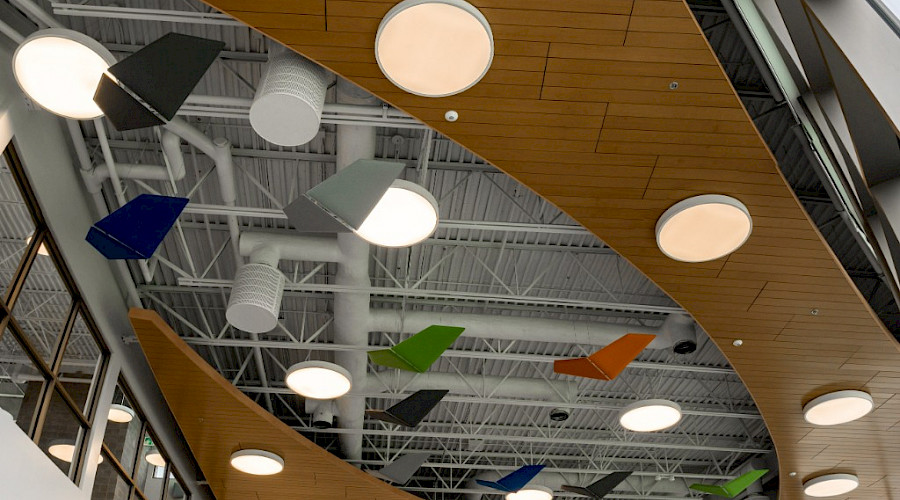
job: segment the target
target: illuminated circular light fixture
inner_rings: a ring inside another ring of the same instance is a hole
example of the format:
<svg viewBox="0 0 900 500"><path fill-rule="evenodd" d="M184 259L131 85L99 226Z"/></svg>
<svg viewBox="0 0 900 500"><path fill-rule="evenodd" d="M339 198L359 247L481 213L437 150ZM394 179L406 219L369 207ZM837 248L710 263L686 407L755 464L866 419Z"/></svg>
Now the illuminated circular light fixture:
<svg viewBox="0 0 900 500"><path fill-rule="evenodd" d="M845 494L856 489L859 485L859 480L857 476L850 474L827 474L808 480L803 483L804 493L809 496L814 497L830 497Z"/></svg>
<svg viewBox="0 0 900 500"><path fill-rule="evenodd" d="M532 485L523 488L515 492L507 493L505 497L508 500L551 500L553 497L553 491L547 487L539 485Z"/></svg>
<svg viewBox="0 0 900 500"><path fill-rule="evenodd" d="M874 403L872 397L868 393L856 390L843 390L822 395L808 402L803 408L804 419L813 425L827 426L836 425L850 422L862 418L874 409Z"/></svg>
<svg viewBox="0 0 900 500"><path fill-rule="evenodd" d="M40 255L45 256L49 256L49 252L46 247L45 244L42 243L38 249L37 253ZM25 238L25 244L29 246L33 238L33 234L32 234Z"/></svg>
<svg viewBox="0 0 900 500"><path fill-rule="evenodd" d="M352 386L352 379L349 371L338 365L323 361L306 361L291 366L286 374L285 382L290 389L302 396L314 399L326 400L340 397L349 392Z"/></svg>
<svg viewBox="0 0 900 500"><path fill-rule="evenodd" d="M665 211L658 221L656 227L656 238L658 246L665 255L675 260L692 263L711 261L726 256L740 248L748 239L752 231L752 219L746 206L737 199L722 195L709 194L697 196L680 201Z"/></svg>
<svg viewBox="0 0 900 500"><path fill-rule="evenodd" d="M165 467L166 461L158 450L154 450L145 455L145 460L150 464L159 467Z"/></svg>
<svg viewBox="0 0 900 500"><path fill-rule="evenodd" d="M68 118L82 120L97 118L104 114L93 100L94 95L102 75L117 59L99 42L82 33L62 28L51 28L35 32L21 43L13 55L13 70L17 83L27 95L42 107L55 114Z"/></svg>
<svg viewBox="0 0 900 500"><path fill-rule="evenodd" d="M112 404L109 411L108 418L109 421L117 423L128 423L132 421L135 416L134 410L127 406L120 404Z"/></svg>
<svg viewBox="0 0 900 500"><path fill-rule="evenodd" d="M680 405L671 401L660 399L653 399L636 402L625 407L620 416L620 424L626 429L637 432L653 432L667 429L677 424L682 419L682 411Z"/></svg>
<svg viewBox="0 0 900 500"><path fill-rule="evenodd" d="M374 208L355 232L359 236L372 244L384 247L407 247L425 240L435 231L438 221L438 205L432 194L425 188L413 182L397 179L391 185Z"/></svg>
<svg viewBox="0 0 900 500"><path fill-rule="evenodd" d="M64 462L71 463L73 459L75 451L75 446L71 441L61 440L52 443L47 449L50 455ZM98 464L102 464L104 460L102 455L98 459Z"/></svg>
<svg viewBox="0 0 900 500"><path fill-rule="evenodd" d="M255 475L271 475L279 473L284 469L284 460L278 455L274 453L262 450L254 449L246 449L232 453L230 462L233 468L245 473Z"/></svg>
<svg viewBox="0 0 900 500"><path fill-rule="evenodd" d="M491 28L485 17L477 8L462 0L404 0L396 5L385 15L378 28L375 43L376 60L383 74L393 83L409 93L427 97L443 97L463 92L477 83L487 72L492 62L494 45Z"/></svg>

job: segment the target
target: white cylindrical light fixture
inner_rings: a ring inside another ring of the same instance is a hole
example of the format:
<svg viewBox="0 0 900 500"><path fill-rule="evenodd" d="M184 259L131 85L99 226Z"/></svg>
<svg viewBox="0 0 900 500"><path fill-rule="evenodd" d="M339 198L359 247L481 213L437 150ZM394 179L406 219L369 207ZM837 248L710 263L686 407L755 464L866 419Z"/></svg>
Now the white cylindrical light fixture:
<svg viewBox="0 0 900 500"><path fill-rule="evenodd" d="M283 458L276 454L268 451L255 449L246 449L235 452L231 455L230 464L236 469L242 472L253 475L271 475L279 473L284 469L284 462Z"/></svg>
<svg viewBox="0 0 900 500"><path fill-rule="evenodd" d="M135 413L133 409L127 406L120 404L111 404L108 416L108 420L117 423L127 423L132 421L135 416Z"/></svg>
<svg viewBox="0 0 900 500"><path fill-rule="evenodd" d="M277 46L270 49L268 63L249 112L249 118L252 128L266 141L283 146L295 146L306 144L316 136L319 130L328 83L328 74L324 69L289 49Z"/></svg>
<svg viewBox="0 0 900 500"><path fill-rule="evenodd" d="M553 490L545 486L539 485L528 485L515 492L508 493L504 496L506 500L552 500L553 496Z"/></svg>
<svg viewBox="0 0 900 500"><path fill-rule="evenodd" d="M349 392L352 387L352 378L349 371L338 365L328 362L315 360L298 363L288 368L285 379L286 385L293 391L302 396L314 399L326 400L338 398Z"/></svg>
<svg viewBox="0 0 900 500"><path fill-rule="evenodd" d="M51 28L38 31L27 37L16 50L13 56L13 70L17 83L28 96L46 110L63 117L80 120L94 119L104 114L93 100L94 95L102 75L116 60L112 53L99 42L83 33L61 28Z"/></svg>
<svg viewBox="0 0 900 500"><path fill-rule="evenodd" d="M827 474L805 481L803 484L804 493L808 496L815 497L828 497L846 494L856 489L859 485L859 480L857 476L850 474Z"/></svg>
<svg viewBox="0 0 900 500"><path fill-rule="evenodd" d="M815 398L807 403L803 408L804 419L811 424L825 426L837 425L853 421L865 416L874 409L874 401L868 393L856 390L844 390L825 394Z"/></svg>
<svg viewBox="0 0 900 500"><path fill-rule="evenodd" d="M626 429L637 432L652 432L664 430L675 426L682 418L681 406L674 402L662 399L652 399L635 402L625 407L620 414L620 424Z"/></svg>
<svg viewBox="0 0 900 500"><path fill-rule="evenodd" d="M362 238L372 244L384 247L407 247L425 240L435 231L438 221L438 205L433 195L426 189L418 184L397 178L391 185L374 208L355 232Z"/></svg>
<svg viewBox="0 0 900 500"><path fill-rule="evenodd" d="M658 246L665 255L675 260L691 263L706 262L726 256L740 248L748 239L752 231L752 218L746 206L737 199L723 195L709 194L697 196L680 201L665 211L658 221L656 227L656 238Z"/></svg>
<svg viewBox="0 0 900 500"><path fill-rule="evenodd" d="M242 266L237 272L226 311L226 318L229 324L240 330L252 333L263 333L276 328L283 294L285 278L282 272L276 268L262 263L252 263Z"/></svg>
<svg viewBox="0 0 900 500"><path fill-rule="evenodd" d="M385 15L378 28L375 43L376 60L383 74L393 83L409 93L429 97L441 97L460 93L474 85L485 75L491 65L494 49L493 37L488 21L478 9L463 0L404 0L396 5Z"/></svg>

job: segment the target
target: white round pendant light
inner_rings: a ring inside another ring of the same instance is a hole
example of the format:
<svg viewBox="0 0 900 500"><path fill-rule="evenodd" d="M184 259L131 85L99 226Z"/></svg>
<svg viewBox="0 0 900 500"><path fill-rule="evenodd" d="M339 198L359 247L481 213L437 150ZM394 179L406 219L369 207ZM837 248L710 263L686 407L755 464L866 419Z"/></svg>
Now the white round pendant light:
<svg viewBox="0 0 900 500"><path fill-rule="evenodd" d="M815 425L828 426L841 424L853 421L865 416L874 409L874 403L872 397L867 393L855 390L843 390L822 395L808 402L803 408L804 419L808 422Z"/></svg>
<svg viewBox="0 0 900 500"><path fill-rule="evenodd" d="M19 85L26 94L42 107L55 114L72 119L85 120L99 117L104 114L93 100L96 89L102 75L116 60L109 50L93 38L75 31L59 28L51 28L35 32L21 43L13 55L13 72Z"/></svg>
<svg viewBox="0 0 900 500"><path fill-rule="evenodd" d="M285 381L287 386L299 395L314 399L326 400L340 397L349 392L352 386L352 379L349 371L338 365L323 361L306 361L291 366L287 371Z"/></svg>
<svg viewBox="0 0 900 500"><path fill-rule="evenodd" d="M620 424L626 429L637 432L653 432L667 429L677 424L682 419L682 411L680 405L671 401L660 399L639 401L625 407L620 415Z"/></svg>
<svg viewBox="0 0 900 500"><path fill-rule="evenodd" d="M150 452L145 455L145 460L150 464L159 467L164 467L166 464L166 462L162 455L158 450L155 450Z"/></svg>
<svg viewBox="0 0 900 500"><path fill-rule="evenodd" d="M438 221L438 205L432 194L422 186L405 180L396 179L375 207L355 232L363 239L375 245L386 247L407 247L425 240L435 231Z"/></svg>
<svg viewBox="0 0 900 500"><path fill-rule="evenodd" d="M242 472L253 475L271 475L279 473L284 469L284 460L278 455L274 453L262 450L252 449L246 449L235 452L231 456L230 464L236 469Z"/></svg>
<svg viewBox="0 0 900 500"><path fill-rule="evenodd" d="M842 495L854 490L859 486L859 480L857 476L850 474L827 474L809 480L803 483L804 493L809 496L814 497L828 497Z"/></svg>
<svg viewBox="0 0 900 500"><path fill-rule="evenodd" d="M680 201L665 211L658 221L656 227L656 238L658 246L665 255L675 260L692 263L711 261L726 256L740 248L748 239L752 231L752 219L746 206L738 200L729 196L709 194L697 196Z"/></svg>
<svg viewBox="0 0 900 500"><path fill-rule="evenodd" d="M108 418L109 421L117 423L127 423L132 421L135 416L134 410L127 406L120 404L112 404L109 411Z"/></svg>
<svg viewBox="0 0 900 500"><path fill-rule="evenodd" d="M443 97L459 93L477 84L489 69L493 56L494 45L491 29L485 17L472 5L462 0L404 0L393 7L385 16L379 26L375 42L375 55L380 69L389 80L402 89L413 94L429 97Z"/></svg>
<svg viewBox="0 0 900 500"><path fill-rule="evenodd" d="M505 496L506 500L552 500L553 496L553 492L550 488L540 485L529 485L515 492L507 493Z"/></svg>
<svg viewBox="0 0 900 500"><path fill-rule="evenodd" d="M63 440L52 442L47 449L48 453L54 457L64 462L71 463L74 457L75 447L71 441ZM103 463L104 459L102 455L98 458L98 464Z"/></svg>

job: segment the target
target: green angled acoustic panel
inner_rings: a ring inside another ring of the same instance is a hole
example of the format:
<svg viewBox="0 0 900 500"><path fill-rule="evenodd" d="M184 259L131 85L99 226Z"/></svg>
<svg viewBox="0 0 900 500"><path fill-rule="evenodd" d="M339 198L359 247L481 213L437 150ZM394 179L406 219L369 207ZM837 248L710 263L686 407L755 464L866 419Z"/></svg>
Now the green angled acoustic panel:
<svg viewBox="0 0 900 500"><path fill-rule="evenodd" d="M465 328L449 326L432 325L404 341L388 349L373 351L368 353L373 363L384 366L413 372L424 373L461 334Z"/></svg>
<svg viewBox="0 0 900 500"><path fill-rule="evenodd" d="M727 498L734 498L745 490L752 484L757 481L770 471L767 469L759 469L750 471L733 480L721 485L692 484L689 488L697 491Z"/></svg>

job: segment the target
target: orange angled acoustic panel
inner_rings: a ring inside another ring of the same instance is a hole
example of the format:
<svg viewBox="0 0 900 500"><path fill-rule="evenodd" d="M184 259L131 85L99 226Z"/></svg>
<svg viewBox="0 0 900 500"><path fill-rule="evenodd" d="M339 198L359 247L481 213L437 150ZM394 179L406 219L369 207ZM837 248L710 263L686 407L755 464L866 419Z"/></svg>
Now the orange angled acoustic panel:
<svg viewBox="0 0 900 500"><path fill-rule="evenodd" d="M613 379L632 361L636 358L645 347L651 343L655 336L651 334L627 334L605 347L586 357L554 361L554 373L564 374L607 381Z"/></svg>

